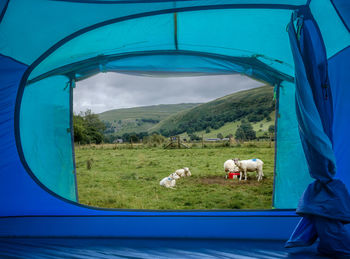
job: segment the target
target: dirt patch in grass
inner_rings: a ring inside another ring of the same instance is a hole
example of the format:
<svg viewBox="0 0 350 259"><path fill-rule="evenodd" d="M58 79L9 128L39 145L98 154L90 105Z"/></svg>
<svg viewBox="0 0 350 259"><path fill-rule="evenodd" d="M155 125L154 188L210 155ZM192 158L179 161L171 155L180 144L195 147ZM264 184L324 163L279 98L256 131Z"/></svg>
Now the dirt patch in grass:
<svg viewBox="0 0 350 259"><path fill-rule="evenodd" d="M248 176L247 181L240 181L237 179L227 179L221 176L209 176L207 177L202 177L200 178L200 182L203 184L209 185L213 184L217 184L225 186L239 185L243 185L256 186L260 184L261 183L251 177L249 177Z"/></svg>

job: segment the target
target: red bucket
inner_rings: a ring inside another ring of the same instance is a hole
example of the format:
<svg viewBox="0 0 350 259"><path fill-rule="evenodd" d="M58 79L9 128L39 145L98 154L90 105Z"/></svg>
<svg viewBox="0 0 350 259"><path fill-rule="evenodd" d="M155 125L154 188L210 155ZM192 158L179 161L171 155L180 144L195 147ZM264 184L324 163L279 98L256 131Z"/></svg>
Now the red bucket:
<svg viewBox="0 0 350 259"><path fill-rule="evenodd" d="M233 179L239 176L241 174L239 172L235 173L231 172L228 173L228 178L231 179Z"/></svg>

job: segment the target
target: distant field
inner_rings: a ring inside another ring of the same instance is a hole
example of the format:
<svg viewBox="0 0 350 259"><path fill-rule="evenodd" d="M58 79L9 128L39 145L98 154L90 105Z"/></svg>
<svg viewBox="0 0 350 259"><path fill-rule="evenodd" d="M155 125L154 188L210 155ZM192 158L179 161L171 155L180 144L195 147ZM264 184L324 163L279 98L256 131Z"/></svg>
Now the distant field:
<svg viewBox="0 0 350 259"><path fill-rule="evenodd" d="M79 199L81 203L93 206L109 208L144 209L271 209L272 199L274 156L274 148L265 142L257 142L233 147L216 147L212 146L205 148L194 147L190 149L164 149L160 147L148 148L140 145L130 149L127 145L81 146L76 148L76 159ZM227 160L235 157L242 159L259 158L264 161L264 171L265 177L262 182L256 182L255 173L250 173L249 181L228 180L224 179L223 163ZM177 180L176 190L169 189L159 186L159 181L177 169L188 166L194 176ZM90 170L86 169L88 159L92 159L92 166Z"/></svg>

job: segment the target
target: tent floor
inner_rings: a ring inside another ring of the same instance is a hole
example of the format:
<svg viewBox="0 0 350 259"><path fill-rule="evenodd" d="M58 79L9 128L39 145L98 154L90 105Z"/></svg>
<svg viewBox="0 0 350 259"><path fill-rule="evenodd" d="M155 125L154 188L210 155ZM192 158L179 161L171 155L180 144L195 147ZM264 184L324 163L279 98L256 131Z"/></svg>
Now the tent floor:
<svg viewBox="0 0 350 259"><path fill-rule="evenodd" d="M86 238L84 239L73 238L0 238L0 258L105 258L149 258L153 259L158 258L325 258L317 255L315 246L308 248L296 250L292 252L284 248L284 241L267 241L237 240L179 239L95 239Z"/></svg>

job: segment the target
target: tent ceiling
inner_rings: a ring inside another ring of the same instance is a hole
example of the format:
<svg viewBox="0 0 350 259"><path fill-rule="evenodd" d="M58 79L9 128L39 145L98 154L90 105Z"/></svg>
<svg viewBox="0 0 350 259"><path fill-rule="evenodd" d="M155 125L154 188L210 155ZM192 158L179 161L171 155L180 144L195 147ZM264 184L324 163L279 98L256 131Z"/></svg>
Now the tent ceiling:
<svg viewBox="0 0 350 259"><path fill-rule="evenodd" d="M56 1L38 0L34 1L20 0L10 0L6 12L0 25L1 38L0 53L10 56L23 63L30 65L44 53L58 42L78 31L88 27L103 22L114 19L119 19L133 15L136 16L142 16L156 12L160 13L189 10L224 9L228 8L235 9L239 8L240 10L249 8L260 9L271 9L282 10L287 9L291 10L305 4L306 0L235 0L218 0L214 2L209 0L183 1L163 1L159 0L149 1L125 1L129 3L118 1Z"/></svg>
<svg viewBox="0 0 350 259"><path fill-rule="evenodd" d="M52 73L51 71L65 69L65 74L72 72L79 72L79 68L73 66L92 59L98 60L102 57L111 57L120 56L131 53L150 52L158 53L170 51L203 53L213 55L245 59L245 69L232 70L231 73L243 73L268 82L275 82L276 79L281 80L282 75L288 75L290 79L293 74L293 63L289 48L289 43L285 27L289 22L292 10L235 9L227 9L225 10L210 10L190 12L181 12L176 14L176 20L173 13L149 16L122 21L94 28L71 38L47 52L34 66L29 78L31 80ZM155 70L150 68L150 59L146 62L141 59L140 64L131 71L149 72ZM254 75L248 69L257 70L256 61L266 67L259 70L260 76ZM195 69L189 72L212 73L212 71L199 71ZM176 69L172 71L168 67L167 72L183 72ZM274 70L274 76L270 73L265 74L267 70ZM255 63L248 65L253 59ZM124 73L126 69L121 69Z"/></svg>

